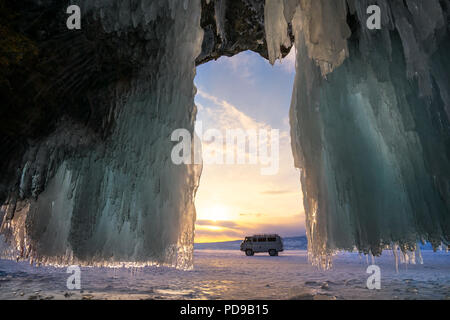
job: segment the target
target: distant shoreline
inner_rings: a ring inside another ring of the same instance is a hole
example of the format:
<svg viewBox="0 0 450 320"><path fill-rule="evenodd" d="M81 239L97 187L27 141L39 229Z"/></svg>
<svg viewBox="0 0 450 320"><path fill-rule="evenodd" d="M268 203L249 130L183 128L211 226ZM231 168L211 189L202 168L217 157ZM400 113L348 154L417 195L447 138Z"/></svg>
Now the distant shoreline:
<svg viewBox="0 0 450 320"><path fill-rule="evenodd" d="M218 242L198 243L194 243L194 250L206 249L211 250L239 250L242 239L241 240L237 240ZM285 250L307 250L307 240L306 236L297 236L295 237L283 237L283 244ZM433 249L430 243L428 243L419 246L421 250L433 250Z"/></svg>
<svg viewBox="0 0 450 320"><path fill-rule="evenodd" d="M199 243L194 243L194 249L202 249L223 250L227 250L225 249L234 250L239 250L242 239L238 240L228 241L219 242ZM306 236L298 236L296 237L283 237L283 244L285 250L307 250L307 240Z"/></svg>

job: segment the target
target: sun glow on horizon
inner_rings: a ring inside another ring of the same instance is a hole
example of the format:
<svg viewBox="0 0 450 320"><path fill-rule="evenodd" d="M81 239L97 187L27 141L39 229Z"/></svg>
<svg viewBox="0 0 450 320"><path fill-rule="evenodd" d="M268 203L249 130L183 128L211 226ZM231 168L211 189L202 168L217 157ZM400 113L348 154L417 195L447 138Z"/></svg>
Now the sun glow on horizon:
<svg viewBox="0 0 450 320"><path fill-rule="evenodd" d="M215 206L211 208L207 208L205 211L206 215L205 217L200 216L199 218L205 218L209 220L215 221L222 221L231 220L229 213L229 212L225 206L219 205Z"/></svg>

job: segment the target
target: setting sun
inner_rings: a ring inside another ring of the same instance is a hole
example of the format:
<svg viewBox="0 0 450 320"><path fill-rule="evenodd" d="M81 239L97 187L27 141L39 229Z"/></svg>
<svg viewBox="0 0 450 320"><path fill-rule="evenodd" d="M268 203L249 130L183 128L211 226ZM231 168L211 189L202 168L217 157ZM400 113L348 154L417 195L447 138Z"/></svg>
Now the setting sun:
<svg viewBox="0 0 450 320"><path fill-rule="evenodd" d="M207 217L206 215L205 219L206 218L213 221L218 221L229 220L230 218L228 214L228 210L223 206L216 206L206 210Z"/></svg>

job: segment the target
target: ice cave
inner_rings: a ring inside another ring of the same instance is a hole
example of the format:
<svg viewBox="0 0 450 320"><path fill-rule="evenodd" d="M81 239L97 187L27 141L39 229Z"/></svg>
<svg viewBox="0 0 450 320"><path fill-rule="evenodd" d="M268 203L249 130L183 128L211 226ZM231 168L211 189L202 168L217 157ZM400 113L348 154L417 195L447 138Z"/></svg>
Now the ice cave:
<svg viewBox="0 0 450 320"><path fill-rule="evenodd" d="M40 264L123 265L146 265L159 264L185 268L192 267L195 214L194 198L200 179L202 165L176 165L171 162L171 132L183 127L193 133L196 116L194 79L197 65L250 49L272 62L283 57L296 45L296 73L290 112L291 142L296 167L300 169L305 208L309 255L312 263L328 267L336 250L352 250L377 256L386 248L397 248L409 259L415 259L418 242L429 242L435 247L450 245L450 0L440 0L73 0L81 9L81 30L67 30L66 2L54 0L29 0L17 2L0 0L0 16L3 20L1 49L22 54L6 55L0 62L1 119L0 220L1 256ZM380 28L372 29L366 27L371 4L380 7Z"/></svg>

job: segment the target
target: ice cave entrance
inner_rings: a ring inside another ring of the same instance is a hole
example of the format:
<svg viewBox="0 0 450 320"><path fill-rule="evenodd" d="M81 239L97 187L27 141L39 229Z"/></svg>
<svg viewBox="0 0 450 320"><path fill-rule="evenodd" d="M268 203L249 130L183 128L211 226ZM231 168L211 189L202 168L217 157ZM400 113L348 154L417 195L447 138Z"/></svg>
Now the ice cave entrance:
<svg viewBox="0 0 450 320"><path fill-rule="evenodd" d="M195 242L214 242L241 239L246 235L265 232L278 233L282 236L296 236L305 234L303 205L300 183L300 175L294 165L290 142L289 111L295 72L295 49L287 57L273 66L265 59L256 53L247 51L231 57L222 57L216 61L209 62L198 67L195 82L197 89L196 101L197 109L196 133L202 139L203 170L195 201L197 213ZM258 145L257 163L250 161L249 156L252 130L255 130L258 141L262 141L261 131L267 133L268 157L261 159L262 146ZM237 137L231 144L226 135L232 136L234 129L236 134L245 132L245 162L239 162ZM278 148L271 143L273 130L279 130ZM234 153L234 157L226 158L229 152Z"/></svg>

